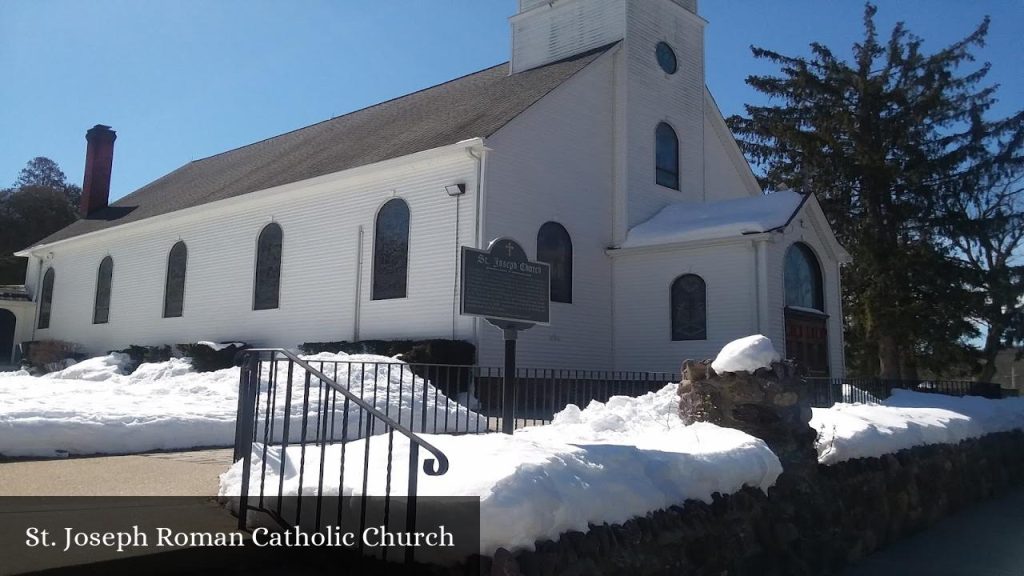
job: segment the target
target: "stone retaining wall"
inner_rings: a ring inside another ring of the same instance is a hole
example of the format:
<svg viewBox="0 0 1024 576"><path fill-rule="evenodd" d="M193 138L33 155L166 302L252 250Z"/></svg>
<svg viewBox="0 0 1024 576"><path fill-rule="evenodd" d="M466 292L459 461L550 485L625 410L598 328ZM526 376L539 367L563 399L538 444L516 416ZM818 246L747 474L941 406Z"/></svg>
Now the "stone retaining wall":
<svg viewBox="0 0 1024 576"><path fill-rule="evenodd" d="M768 493L748 488L731 495L715 495L712 504L692 501L616 525L591 526L587 533L569 532L556 541L537 542L535 551L512 554L500 549L493 559L484 559L483 574L513 576L645 574L749 575L812 575L840 573L844 567L887 544L925 528L966 505L1001 494L1012 487L1024 486L1024 431L994 434L953 445L922 446L877 458L856 459L829 466L818 465L808 392L793 363L781 362L750 372L716 373L709 361L684 361L678 413L684 422L706 421L743 431L763 440L781 460L784 470Z"/></svg>
<svg viewBox="0 0 1024 576"><path fill-rule="evenodd" d="M692 501L617 525L592 526L587 533L569 532L554 541L537 542L536 551L511 554L501 549L493 559L484 559L482 574L509 575L615 575L680 574L715 575L832 574L883 546L925 528L961 508L1024 485L1024 431L991 434L955 445L936 445L913 448L879 458L858 459L821 467L811 477L785 472L768 494L749 487L729 496L716 495L712 504Z"/></svg>

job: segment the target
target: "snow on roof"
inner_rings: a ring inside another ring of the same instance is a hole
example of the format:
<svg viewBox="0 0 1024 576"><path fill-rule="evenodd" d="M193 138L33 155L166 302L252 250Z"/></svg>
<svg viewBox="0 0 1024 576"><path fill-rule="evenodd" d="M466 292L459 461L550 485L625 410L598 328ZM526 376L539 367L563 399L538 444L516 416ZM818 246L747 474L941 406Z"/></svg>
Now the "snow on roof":
<svg viewBox="0 0 1024 576"><path fill-rule="evenodd" d="M704 203L678 203L668 205L647 221L635 226L630 230L622 247L627 248L671 243L725 238L750 233L764 232L785 225L800 206L805 196L792 191L780 191L762 196Z"/></svg>

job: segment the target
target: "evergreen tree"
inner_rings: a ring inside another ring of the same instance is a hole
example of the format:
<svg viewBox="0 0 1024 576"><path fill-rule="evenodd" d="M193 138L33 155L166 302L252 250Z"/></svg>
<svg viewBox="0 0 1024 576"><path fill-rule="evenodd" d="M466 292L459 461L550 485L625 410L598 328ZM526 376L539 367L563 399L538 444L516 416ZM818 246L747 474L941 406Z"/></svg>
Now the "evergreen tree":
<svg viewBox="0 0 1024 576"><path fill-rule="evenodd" d="M865 38L853 46L852 60L844 60L823 44L811 43L809 57L791 57L761 48L752 48L754 55L778 65L779 75L751 76L746 82L778 104L746 107L746 116L728 119L750 161L762 172L763 183L771 190L785 187L817 195L838 237L854 258L843 277L849 363L852 372L889 378L917 379L919 366L938 372L962 361L969 352L965 340L978 334L970 317L983 297L971 284L974 271L947 234L963 219L952 211L991 180L1020 166L1024 113L996 121L984 118L995 100L996 87L983 84L990 65L973 66L972 48L982 46L990 24L987 18L966 38L929 55L922 51L922 40L897 23L886 41L879 38L874 22L876 7L868 3L864 13Z"/></svg>
<svg viewBox="0 0 1024 576"><path fill-rule="evenodd" d="M11 189L0 190L0 284L20 284L24 282L26 259L12 255L17 251L23 249L75 221L78 217L78 201L82 192L79 187L68 182L57 164L48 158L38 157L28 162Z"/></svg>
<svg viewBox="0 0 1024 576"><path fill-rule="evenodd" d="M993 182L984 182L971 194L965 194L955 200L947 228L948 238L969 269L968 283L975 295L972 319L984 328L985 337L980 355L982 363L977 379L990 382L995 374L995 360L1000 350L1024 344L1024 169Z"/></svg>

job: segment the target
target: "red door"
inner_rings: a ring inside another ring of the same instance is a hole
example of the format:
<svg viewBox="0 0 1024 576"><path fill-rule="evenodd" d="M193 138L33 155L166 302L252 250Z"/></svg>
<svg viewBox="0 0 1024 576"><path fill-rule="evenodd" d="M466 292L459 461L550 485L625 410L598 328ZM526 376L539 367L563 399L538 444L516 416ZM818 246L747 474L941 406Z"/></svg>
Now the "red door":
<svg viewBox="0 0 1024 576"><path fill-rule="evenodd" d="M787 308L785 312L786 332L786 357L796 361L800 370L810 376L829 376L828 347L826 316Z"/></svg>

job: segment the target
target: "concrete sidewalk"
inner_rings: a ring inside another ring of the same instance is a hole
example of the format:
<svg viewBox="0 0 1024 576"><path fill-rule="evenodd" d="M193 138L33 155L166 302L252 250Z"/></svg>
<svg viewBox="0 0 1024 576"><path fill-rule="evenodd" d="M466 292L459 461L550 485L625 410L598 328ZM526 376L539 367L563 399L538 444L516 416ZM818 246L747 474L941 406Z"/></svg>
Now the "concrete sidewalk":
<svg viewBox="0 0 1024 576"><path fill-rule="evenodd" d="M215 496L218 492L220 475L231 466L232 449L216 449L186 452L172 452L122 456L76 458L60 460L22 461L0 463L0 496Z"/></svg>
<svg viewBox="0 0 1024 576"><path fill-rule="evenodd" d="M911 538L894 544L869 557L846 572L845 576L902 576L919 574L933 576L1024 576L1024 490L1018 490L1002 498L979 504L944 520L930 529Z"/></svg>

